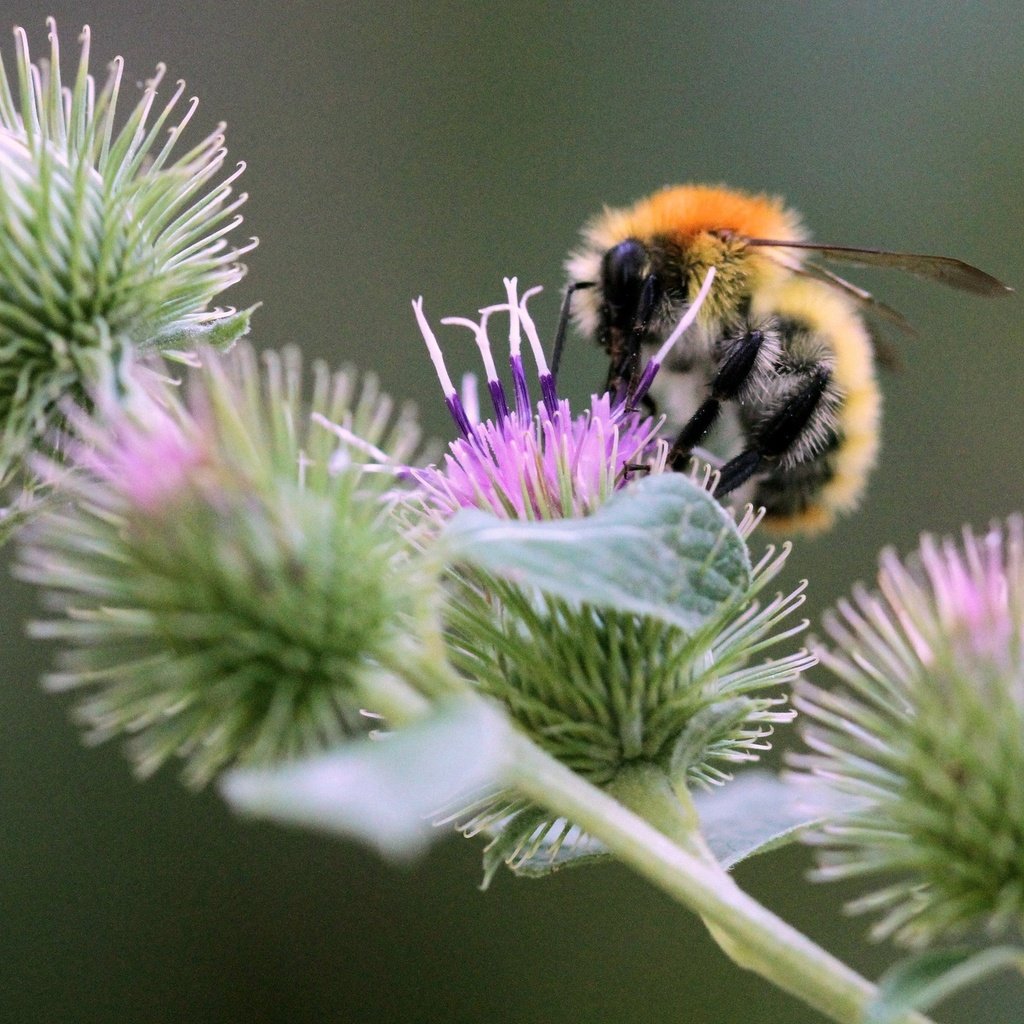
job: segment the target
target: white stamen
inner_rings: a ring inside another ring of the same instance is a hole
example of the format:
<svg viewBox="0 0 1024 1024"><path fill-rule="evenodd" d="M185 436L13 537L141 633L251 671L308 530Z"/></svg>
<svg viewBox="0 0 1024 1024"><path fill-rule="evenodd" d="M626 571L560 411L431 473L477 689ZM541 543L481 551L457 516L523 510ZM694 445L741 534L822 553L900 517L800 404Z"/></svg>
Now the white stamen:
<svg viewBox="0 0 1024 1024"><path fill-rule="evenodd" d="M528 339L538 368L539 375L544 376L550 373L536 327L528 311L527 306L528 299L543 290L542 286L536 286L527 290L522 296L519 303L519 317Z"/></svg>
<svg viewBox="0 0 1024 1024"><path fill-rule="evenodd" d="M488 382L494 381L498 379L496 368L491 351L486 329L487 310L480 310L485 317L479 324L466 318L458 317L446 317L441 320L441 324L463 326L474 332L475 340L483 361Z"/></svg>
<svg viewBox="0 0 1024 1024"><path fill-rule="evenodd" d="M710 267L697 295L686 313L653 358L654 362L661 364L684 332L690 327L695 320L709 292L716 273L716 267Z"/></svg>
<svg viewBox="0 0 1024 1024"><path fill-rule="evenodd" d="M476 374L467 371L462 377L461 401L468 420L473 425L480 424L480 409Z"/></svg>
<svg viewBox="0 0 1024 1024"><path fill-rule="evenodd" d="M422 295L412 302L413 309L430 357L446 398L456 395L456 391L446 368L441 350L434 334L427 321L423 312L423 300Z"/></svg>
<svg viewBox="0 0 1024 1024"><path fill-rule="evenodd" d="M517 295L518 278L503 278L508 298L507 307L510 319L509 338L510 358L520 357L521 351L521 328Z"/></svg>

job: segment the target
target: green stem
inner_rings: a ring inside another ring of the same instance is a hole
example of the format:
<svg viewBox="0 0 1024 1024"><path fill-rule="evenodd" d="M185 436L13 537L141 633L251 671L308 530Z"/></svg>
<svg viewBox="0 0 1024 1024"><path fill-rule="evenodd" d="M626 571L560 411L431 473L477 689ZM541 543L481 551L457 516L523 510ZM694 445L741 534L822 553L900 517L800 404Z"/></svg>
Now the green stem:
<svg viewBox="0 0 1024 1024"><path fill-rule="evenodd" d="M718 862L706 844L700 831L698 815L688 793L677 794L665 772L655 764L643 762L630 765L620 771L613 781L604 788L606 792L673 841L678 846L711 867L719 868Z"/></svg>
<svg viewBox="0 0 1024 1024"><path fill-rule="evenodd" d="M741 966L754 971L839 1024L863 1024L866 1007L876 992L875 986L744 893L708 853L688 817L688 809L679 804L663 776L660 781L651 773L658 770L645 766L623 776L612 786L618 799L587 782L518 733L513 738L510 768L516 787L539 804L572 821L603 842L615 856L706 920L727 953ZM900 1018L901 1024L930 1024L929 1019L911 1012ZM621 801L630 802L643 813L642 817Z"/></svg>

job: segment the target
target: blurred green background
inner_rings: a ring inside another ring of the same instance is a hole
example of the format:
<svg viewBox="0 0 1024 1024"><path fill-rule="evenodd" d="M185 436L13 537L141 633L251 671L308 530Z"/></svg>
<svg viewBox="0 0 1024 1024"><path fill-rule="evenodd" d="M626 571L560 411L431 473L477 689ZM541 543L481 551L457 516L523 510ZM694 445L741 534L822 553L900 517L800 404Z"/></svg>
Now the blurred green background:
<svg viewBox="0 0 1024 1024"><path fill-rule="evenodd" d="M96 67L123 53L132 84L162 60L200 96L203 127L226 118L232 155L249 161L247 228L263 240L232 302L264 301L253 337L261 346L297 342L310 355L375 368L394 395L416 397L431 433L450 430L408 304L422 292L432 317L468 312L500 298L503 273L546 286L537 320L552 329L565 256L582 221L604 203L625 203L663 184L698 179L784 193L822 241L951 253L1023 286L1024 36L1019 2L617 4L281 2L151 3L4 0L0 22L25 24L37 54L45 44L44 15L57 15L68 62L80 24L92 24ZM478 845L449 838L414 866L397 869L355 846L234 819L213 794L188 795L170 772L138 786L116 748L83 749L64 702L37 689L51 652L22 638L36 595L10 580L3 589L0 808L0 1019L21 1022L266 1022L600 1021L605 1022L813 1022L814 1014L727 964L692 919L624 870L610 865L530 883L503 876L481 895ZM907 369L886 379L884 455L862 511L824 539L796 546L788 580L810 576L812 619L872 568L883 543L907 550L922 530L949 531L1024 507L1021 442L1024 425L1024 311L1019 300L989 303L895 276L854 275L918 324L922 337L900 342ZM846 891L805 885L808 856L798 849L746 866L741 878L760 898L862 970L876 974L891 956L839 912ZM1007 980L947 1005L944 1021L1019 1022L1024 987ZM578 401L600 380L600 356L580 343L570 350L565 386ZM463 331L446 347L456 370L474 366Z"/></svg>

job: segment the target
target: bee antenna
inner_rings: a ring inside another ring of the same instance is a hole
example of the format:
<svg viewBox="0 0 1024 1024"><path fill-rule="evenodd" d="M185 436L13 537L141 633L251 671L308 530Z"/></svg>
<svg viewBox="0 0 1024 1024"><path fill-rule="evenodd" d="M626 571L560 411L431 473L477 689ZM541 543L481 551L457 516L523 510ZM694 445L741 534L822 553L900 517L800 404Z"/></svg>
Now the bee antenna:
<svg viewBox="0 0 1024 1024"><path fill-rule="evenodd" d="M565 292L553 345L550 369L552 380L556 382L571 312L572 299L576 291L595 287L596 281L576 281L570 283Z"/></svg>

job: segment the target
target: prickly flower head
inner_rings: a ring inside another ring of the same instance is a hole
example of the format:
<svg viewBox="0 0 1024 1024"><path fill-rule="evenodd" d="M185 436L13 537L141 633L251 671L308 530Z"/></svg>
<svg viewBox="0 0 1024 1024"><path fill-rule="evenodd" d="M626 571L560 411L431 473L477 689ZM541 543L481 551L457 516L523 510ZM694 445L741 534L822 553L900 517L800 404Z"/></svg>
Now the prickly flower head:
<svg viewBox="0 0 1024 1024"><path fill-rule="evenodd" d="M581 414L559 397L531 319L514 279L506 280L507 302L482 310L480 322L453 318L441 322L471 328L483 358L493 415L481 416L473 387L455 391L434 334L418 301L414 309L459 435L440 464L404 472L414 487L405 504L418 505L451 543L454 529L472 521L495 540L476 549L481 557L456 554L448 605L449 657L476 688L496 699L538 744L595 784L613 786L621 768L640 763L659 767L680 790L691 784L716 785L730 779L729 768L758 758L775 724L793 718L780 689L811 661L803 651L765 660L753 656L788 640L799 628L777 628L803 601L801 590L759 604L756 595L779 573L787 553L771 551L753 565L745 543L759 518L749 510L738 525L699 483L665 472L667 446L659 436L660 422L636 408L668 350L692 323L714 273L662 351L649 361L629 395L595 395ZM512 793L483 795L467 815L455 815L467 831L524 829L523 836L568 834L565 821L551 829ZM495 313L509 316L511 400L499 377L487 331ZM602 588L574 589L573 582L617 558L622 572L605 581L616 593L623 577L635 577L637 585L621 604ZM524 552L538 572L503 571L487 554ZM650 500L672 521L641 529L630 520ZM523 364L521 334L525 334L539 371L533 399ZM625 525L631 540L616 553L594 538ZM549 559L530 560L528 548L532 543L565 545ZM519 843L504 846L511 861L523 855Z"/></svg>
<svg viewBox="0 0 1024 1024"><path fill-rule="evenodd" d="M14 461L55 423L62 398L80 402L106 384L116 394L126 351L139 346L181 348L204 336L210 341L244 332L247 317L207 308L215 296L242 277L241 253L227 238L242 219L236 212L246 196L233 197L233 183L243 168L226 175L223 126L187 148L178 145L196 111L196 99L183 102L185 83L180 82L158 101L165 70L160 65L132 110L119 117L118 100L127 90L121 57L112 62L105 83L98 87L89 71L90 34L83 29L78 69L70 86L62 83L58 37L51 18L49 61L32 63L24 30L16 29L15 88L0 60L0 436L0 483L10 475Z"/></svg>
<svg viewBox="0 0 1024 1024"><path fill-rule="evenodd" d="M147 774L173 755L185 759L187 780L201 784L229 762L264 763L311 752L363 726L360 708L376 709L373 684L405 659L406 621L433 579L407 551L391 524L385 477L363 470L370 453L407 459L416 443L416 430L406 414L397 416L370 381L360 391L350 376L315 368L312 389L306 388L296 351L257 357L244 345L225 357L206 351L182 399L167 388L135 389L98 423L76 414L66 463L40 466L60 497L24 531L20 575L47 588L56 616L35 626L35 634L63 642L62 663L49 685L81 693L78 715L95 741L124 735L140 772ZM337 438L310 414L361 435L343 464L333 455Z"/></svg>
<svg viewBox="0 0 1024 1024"><path fill-rule="evenodd" d="M593 395L586 411L573 414L568 401L560 398L526 303L540 288L529 289L519 298L516 279L505 279L507 302L482 309L479 322L453 316L441 322L471 329L483 361L493 416L483 418L478 404L475 378L468 374L461 397L450 379L439 345L423 311L422 298L414 304L415 315L443 389L447 406L460 435L450 444L442 465L411 471L425 507L443 521L460 508L476 507L508 519L557 519L590 514L632 478L665 471L668 445L658 437L662 420L637 411L667 353L694 320L715 276L712 271L694 305L657 355L648 364L635 389L629 396ZM488 332L489 318L499 312L509 317L509 364L512 381L511 403L498 373ZM522 354L523 333L537 365L540 400L534 408Z"/></svg>
<svg viewBox="0 0 1024 1024"><path fill-rule="evenodd" d="M979 536L965 530L960 543L924 537L917 553L904 564L889 550L882 555L877 593L859 588L826 625L835 645L822 645L817 654L840 683L832 691L802 683L797 700L807 722L804 736L812 752L799 758L798 764L861 801L860 809L820 830L812 839L820 846L818 875L826 880L884 873L891 881L853 905L854 909L884 913L874 932L915 946L983 924L994 933L1024 926L1024 521L1017 516Z"/></svg>

